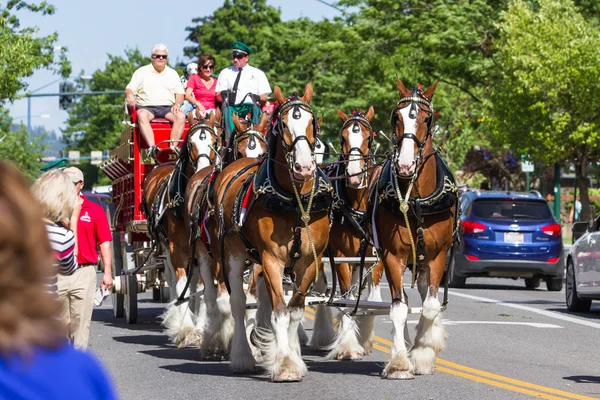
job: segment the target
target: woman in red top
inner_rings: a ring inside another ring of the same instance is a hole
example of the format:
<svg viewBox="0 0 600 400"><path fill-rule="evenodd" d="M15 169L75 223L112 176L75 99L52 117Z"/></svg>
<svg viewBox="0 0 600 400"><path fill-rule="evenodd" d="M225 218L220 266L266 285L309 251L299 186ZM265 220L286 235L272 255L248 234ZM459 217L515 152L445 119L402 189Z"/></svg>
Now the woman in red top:
<svg viewBox="0 0 600 400"><path fill-rule="evenodd" d="M204 54L199 57L198 66L198 74L191 75L188 81L185 95L185 99L189 101L193 106L199 110L201 115L205 115L210 111L216 109L216 90L217 79L211 77L215 67L215 60L213 56L209 54Z"/></svg>

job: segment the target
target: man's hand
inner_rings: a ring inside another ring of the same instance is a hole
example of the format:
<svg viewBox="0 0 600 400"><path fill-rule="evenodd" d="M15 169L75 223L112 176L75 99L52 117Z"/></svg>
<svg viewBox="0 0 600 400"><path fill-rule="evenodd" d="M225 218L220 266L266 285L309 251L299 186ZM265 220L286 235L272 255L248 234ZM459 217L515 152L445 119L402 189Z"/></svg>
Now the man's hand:
<svg viewBox="0 0 600 400"><path fill-rule="evenodd" d="M179 104L175 103L171 108L171 112L175 114L180 113L178 112L182 112L181 108L180 108Z"/></svg>
<svg viewBox="0 0 600 400"><path fill-rule="evenodd" d="M112 276L110 272L105 272L102 277L101 284L100 282L100 287L102 287L108 290L113 286L113 280Z"/></svg>
<svg viewBox="0 0 600 400"><path fill-rule="evenodd" d="M127 96L126 97L126 102L127 106L134 108L137 104L137 103L134 96L133 95L129 95Z"/></svg>
<svg viewBox="0 0 600 400"><path fill-rule="evenodd" d="M206 111L205 107L199 102L195 102L197 103L195 104L200 113L204 114Z"/></svg>

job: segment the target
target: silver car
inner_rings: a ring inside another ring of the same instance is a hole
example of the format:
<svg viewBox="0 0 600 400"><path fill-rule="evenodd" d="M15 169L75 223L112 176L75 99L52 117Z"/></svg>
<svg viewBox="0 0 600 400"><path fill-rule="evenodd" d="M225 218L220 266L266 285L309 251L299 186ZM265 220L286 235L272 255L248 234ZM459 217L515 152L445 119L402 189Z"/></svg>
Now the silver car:
<svg viewBox="0 0 600 400"><path fill-rule="evenodd" d="M566 264L566 284L565 288L566 298L566 304L569 311L578 312L585 312L590 310L592 300L600 300L600 215L590 227L585 223L577 223L573 225L574 238L578 231L583 233L572 246L567 257Z"/></svg>

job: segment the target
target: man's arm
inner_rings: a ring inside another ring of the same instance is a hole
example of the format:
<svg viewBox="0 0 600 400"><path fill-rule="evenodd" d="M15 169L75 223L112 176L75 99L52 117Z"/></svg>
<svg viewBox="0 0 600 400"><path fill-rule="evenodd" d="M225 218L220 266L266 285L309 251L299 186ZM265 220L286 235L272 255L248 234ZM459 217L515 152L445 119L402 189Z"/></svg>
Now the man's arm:
<svg viewBox="0 0 600 400"><path fill-rule="evenodd" d="M101 285L107 289L111 288L113 284L112 271L112 259L111 242L107 241L100 244L100 256L102 260L104 267L104 273L101 281Z"/></svg>
<svg viewBox="0 0 600 400"><path fill-rule="evenodd" d="M260 97L260 101L261 105L263 105L267 102L268 98L268 94L264 93L266 94L261 94Z"/></svg>

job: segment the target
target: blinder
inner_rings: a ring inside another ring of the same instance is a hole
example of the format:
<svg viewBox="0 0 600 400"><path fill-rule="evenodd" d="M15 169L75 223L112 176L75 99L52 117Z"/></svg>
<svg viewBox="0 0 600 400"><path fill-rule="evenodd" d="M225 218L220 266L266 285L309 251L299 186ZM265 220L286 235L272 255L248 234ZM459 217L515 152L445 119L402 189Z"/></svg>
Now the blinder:
<svg viewBox="0 0 600 400"><path fill-rule="evenodd" d="M397 104L397 105L393 110L390 117L390 123L393 131L394 130L398 117L397 115L399 111L407 107L410 107L409 114L409 118L416 119L418 115L419 110L425 112L429 115L426 120L427 126L427 131L423 140L419 141L415 134L411 133L404 133L400 139L393 135L393 141L395 146L399 146L403 139L410 139L416 142L419 149L423 148L427 139L431 134L431 130L433 122L433 115L434 111L432 102L423 96L418 89L413 89L413 96L402 97ZM401 103L409 102L407 105L401 106Z"/></svg>
<svg viewBox="0 0 600 400"><path fill-rule="evenodd" d="M312 121L314 136L313 142L310 142L306 135L297 136L288 146L282 135L281 143L286 153L290 153L297 143L301 140L306 140L314 156L315 148L319 134L319 128L313 111L309 104L295 97L282 104L275 110L277 117L275 134L282 134L285 130L285 128L282 116L292 108L292 118L297 119L301 118L301 114L300 109L301 109L312 114Z"/></svg>
<svg viewBox="0 0 600 400"><path fill-rule="evenodd" d="M191 138L199 129L199 140L206 140L207 134L209 134L214 137L214 141L211 143L216 144L216 148L212 149L216 152L220 151L219 150L218 136L215 130L215 128L207 124L201 122L194 125L189 129L188 134L188 138ZM210 156L210 154L203 154L198 154L196 158L191 158L191 160L196 166L200 159L204 157L208 159L210 165L212 165L214 161ZM188 153L191 156L193 148L192 147L192 143L190 139L187 139L187 147Z"/></svg>

